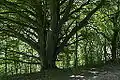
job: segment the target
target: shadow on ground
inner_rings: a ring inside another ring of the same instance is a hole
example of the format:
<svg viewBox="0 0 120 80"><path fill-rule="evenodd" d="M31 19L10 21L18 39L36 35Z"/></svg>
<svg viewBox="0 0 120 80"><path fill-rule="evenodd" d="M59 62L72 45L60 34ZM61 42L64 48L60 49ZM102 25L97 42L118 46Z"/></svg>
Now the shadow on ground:
<svg viewBox="0 0 120 80"><path fill-rule="evenodd" d="M24 74L20 75L20 74L12 76L9 76L7 80L120 80L120 65L105 65L104 67L98 68L93 68L81 70L78 69L77 71L68 69L64 70L47 70L41 73L40 72L28 74Z"/></svg>

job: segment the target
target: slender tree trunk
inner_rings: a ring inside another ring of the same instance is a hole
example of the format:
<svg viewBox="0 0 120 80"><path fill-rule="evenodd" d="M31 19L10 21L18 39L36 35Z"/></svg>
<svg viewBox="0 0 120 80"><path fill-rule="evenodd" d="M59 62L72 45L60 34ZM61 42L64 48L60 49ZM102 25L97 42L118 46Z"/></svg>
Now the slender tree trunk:
<svg viewBox="0 0 120 80"><path fill-rule="evenodd" d="M112 20L113 20L113 24L114 28L113 31L113 35L111 43L112 47L111 51L112 53L112 61L115 61L117 57L116 48L117 50L117 38L119 30L120 29L116 27L119 27L118 19L119 15L119 13L115 13L115 15ZM119 5L117 5L118 9L119 11ZM118 0L118 2L119 2L119 1Z"/></svg>
<svg viewBox="0 0 120 80"><path fill-rule="evenodd" d="M107 55L106 44L106 40L105 38L104 49L104 60L106 64L107 59Z"/></svg>
<svg viewBox="0 0 120 80"><path fill-rule="evenodd" d="M118 34L118 30L114 30L114 31L111 43L112 47L111 51L112 53L112 61L115 61L117 56L116 50L117 46L117 39L116 41Z"/></svg>
<svg viewBox="0 0 120 80"><path fill-rule="evenodd" d="M77 52L78 48L78 34L76 29L76 37L75 50L75 60L74 65L77 70L78 64L78 50ZM77 25L78 23L76 21L76 27L79 27Z"/></svg>
<svg viewBox="0 0 120 80"><path fill-rule="evenodd" d="M86 41L84 48L84 52L85 62L85 66L89 64L88 61L89 63L88 58L88 54L86 46L87 48L87 43Z"/></svg>
<svg viewBox="0 0 120 80"><path fill-rule="evenodd" d="M7 65L8 65L5 59L5 75L7 75L7 71L8 69ZM5 52L5 57L7 60L7 51L6 53L7 49L6 47Z"/></svg>

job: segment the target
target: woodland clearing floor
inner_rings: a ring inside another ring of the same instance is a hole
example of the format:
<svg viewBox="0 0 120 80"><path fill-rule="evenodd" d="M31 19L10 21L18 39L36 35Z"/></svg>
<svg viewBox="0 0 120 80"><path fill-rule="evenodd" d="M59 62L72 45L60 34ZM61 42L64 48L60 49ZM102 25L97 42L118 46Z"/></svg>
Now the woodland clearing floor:
<svg viewBox="0 0 120 80"><path fill-rule="evenodd" d="M100 68L93 68L81 70L78 69L77 71L69 70L53 70L45 71L46 74L43 74L42 72L42 74L38 72L39 73L24 74L24 76L22 75L15 76L11 78L6 79L9 80L120 80L120 65L106 65Z"/></svg>

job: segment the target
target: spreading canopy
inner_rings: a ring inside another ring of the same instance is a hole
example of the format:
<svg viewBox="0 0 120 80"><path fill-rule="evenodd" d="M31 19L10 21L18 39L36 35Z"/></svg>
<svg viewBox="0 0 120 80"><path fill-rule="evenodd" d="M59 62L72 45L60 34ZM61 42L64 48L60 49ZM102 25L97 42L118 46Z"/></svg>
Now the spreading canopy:
<svg viewBox="0 0 120 80"><path fill-rule="evenodd" d="M101 0L101 1L96 0L92 1L93 0L1 0L0 3L0 32L3 36L6 35L7 35L18 38L20 40L27 43L28 44L39 53L39 55L43 62L43 66L44 64L44 63L48 65L46 66L51 66L52 63L53 65L52 61L55 61L57 55L63 50L65 45L67 45L67 44L72 36L83 27L86 26L88 21L95 12L100 8L101 8L105 0ZM47 61L44 59L48 59ZM77 24L76 22L77 20Z"/></svg>

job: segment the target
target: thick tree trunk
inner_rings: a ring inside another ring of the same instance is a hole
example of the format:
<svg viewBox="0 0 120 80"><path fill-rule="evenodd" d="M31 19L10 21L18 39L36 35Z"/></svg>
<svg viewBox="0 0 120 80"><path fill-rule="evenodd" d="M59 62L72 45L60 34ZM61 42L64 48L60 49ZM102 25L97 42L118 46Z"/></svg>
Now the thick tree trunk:
<svg viewBox="0 0 120 80"><path fill-rule="evenodd" d="M53 69L57 68L55 61L56 62L57 55L54 55L50 57L52 58L48 58L51 56L47 55L49 56L45 56L42 61L43 65L42 63L42 69L45 70L49 69Z"/></svg>
<svg viewBox="0 0 120 80"><path fill-rule="evenodd" d="M56 39L55 34L52 30L49 30L47 34L46 47L46 48L43 55L42 60L42 64L43 62L42 67L44 69L50 69L57 68L55 63L57 56L56 54L55 56L56 50L56 41L57 37Z"/></svg>
<svg viewBox="0 0 120 80"><path fill-rule="evenodd" d="M46 50L45 54L47 55L44 56L43 63L43 68L46 69L56 68L55 62L57 57L56 56L58 55L55 55L56 51L58 36L58 31L57 33L58 25L58 14L57 10L58 6L57 0L52 0L48 1L48 3L50 8L51 14L51 21L49 29L47 33L46 42L46 49L44 50Z"/></svg>
<svg viewBox="0 0 120 80"><path fill-rule="evenodd" d="M48 70L46 69L52 69L57 68L55 62L57 60L47 59L46 58L43 60L43 64L42 69Z"/></svg>
<svg viewBox="0 0 120 80"><path fill-rule="evenodd" d="M79 30L86 25L87 25L87 23L90 18L103 4L103 2L105 0L102 0L102 2L87 15L79 24L81 26L77 27L74 27L71 31L65 38L62 43L60 41L58 45L58 41L60 37L59 35L61 31L61 27L68 19L70 11L72 7L73 1L75 0L70 0L67 8L66 9L66 10L62 18L60 20L59 10L58 8L60 7L58 1L59 0L50 0L46 2L50 5L49 6L51 15L51 22L49 28L47 32L47 35L45 43L46 44L44 50L45 48L45 53L43 54L44 53L40 53L44 55L40 57L42 57L43 67L45 69L56 68L55 61L57 57L56 57L58 53L59 55L60 51L62 51L65 45L69 40L76 32L77 31ZM43 48L39 49L42 50L42 49ZM41 37L40 39L42 39Z"/></svg>

